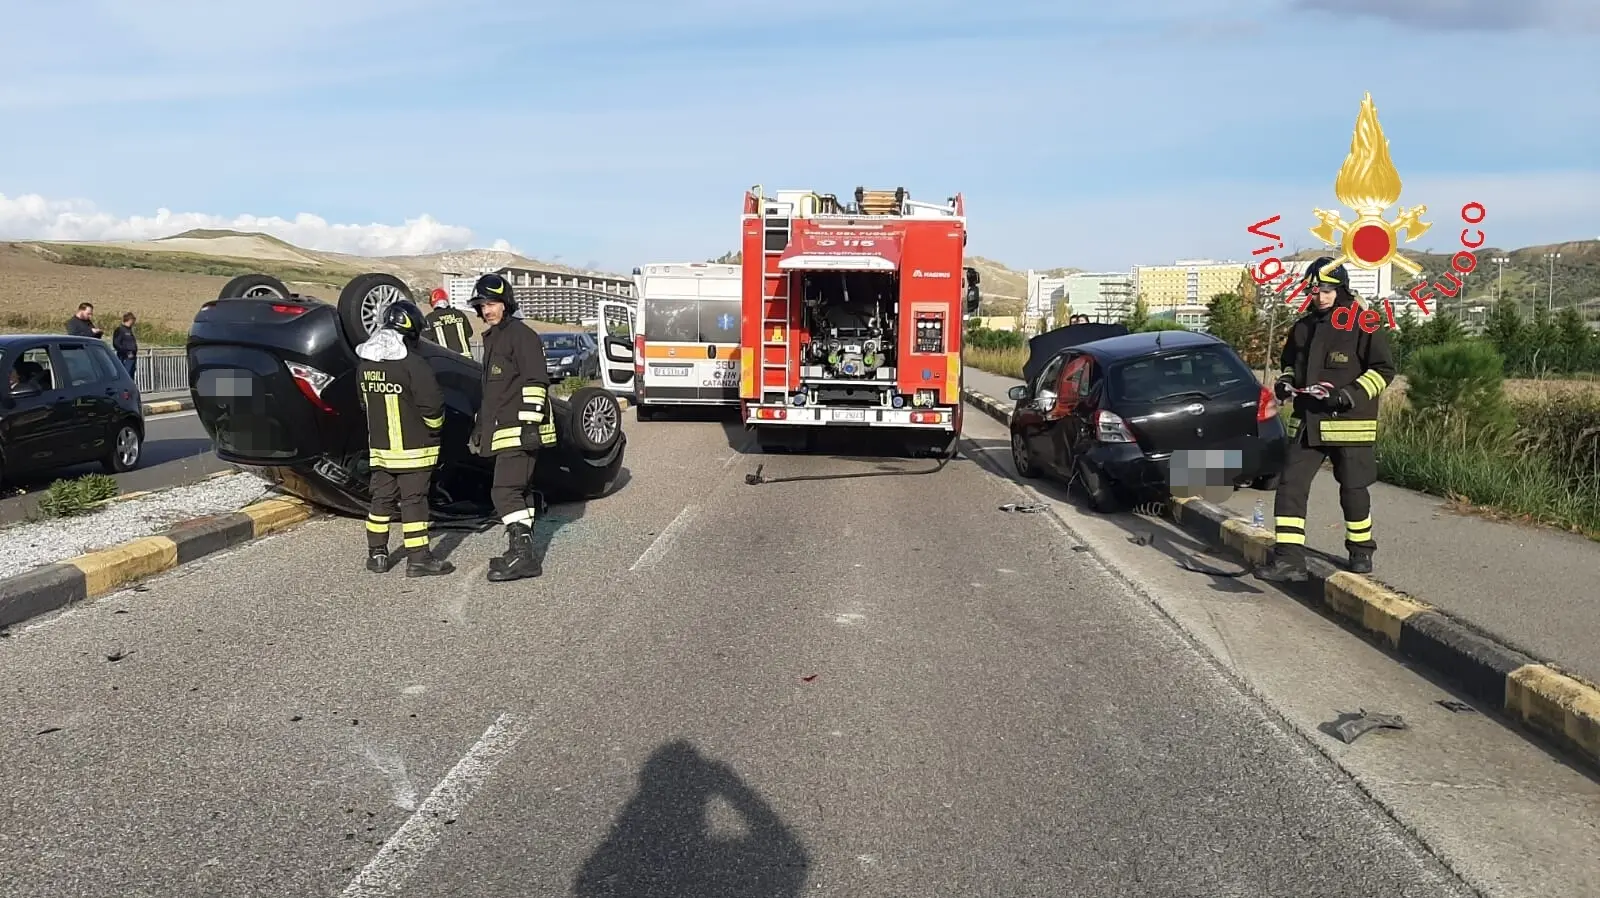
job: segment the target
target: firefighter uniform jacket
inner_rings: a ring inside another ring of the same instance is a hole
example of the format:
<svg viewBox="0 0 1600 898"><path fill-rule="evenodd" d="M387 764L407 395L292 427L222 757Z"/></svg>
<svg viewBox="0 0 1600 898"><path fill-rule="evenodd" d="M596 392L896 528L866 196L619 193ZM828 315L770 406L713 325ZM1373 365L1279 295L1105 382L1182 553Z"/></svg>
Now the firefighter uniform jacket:
<svg viewBox="0 0 1600 898"><path fill-rule="evenodd" d="M440 430L444 422L444 404L442 392L432 368L416 352L406 352L403 357L375 360L363 357L359 366L360 396L367 415L371 467L397 472L406 472L433 467L438 463L440 451Z"/></svg>
<svg viewBox="0 0 1600 898"><path fill-rule="evenodd" d="M550 380L542 342L536 332L521 322L508 316L484 333L484 347L482 404L478 419L477 442L492 454L510 450L531 451L556 442L556 432L548 394Z"/></svg>
<svg viewBox="0 0 1600 898"><path fill-rule="evenodd" d="M1369 335L1355 323L1362 309L1356 305L1350 330L1335 327L1330 316L1338 307L1355 305L1354 301L1341 298L1326 314L1314 309L1294 323L1285 343L1279 366L1293 374L1293 383L1302 389L1326 381L1336 390L1346 388L1355 405L1348 411L1336 412L1331 404L1311 396L1297 395L1287 430L1292 440L1302 427L1308 427L1308 446L1370 446L1376 442L1379 396L1395 375L1396 368L1385 331L1381 326Z"/></svg>
<svg viewBox="0 0 1600 898"><path fill-rule="evenodd" d="M470 342L471 328L467 317L460 311L448 306L443 306L426 315L424 335L433 342L460 354L471 357Z"/></svg>

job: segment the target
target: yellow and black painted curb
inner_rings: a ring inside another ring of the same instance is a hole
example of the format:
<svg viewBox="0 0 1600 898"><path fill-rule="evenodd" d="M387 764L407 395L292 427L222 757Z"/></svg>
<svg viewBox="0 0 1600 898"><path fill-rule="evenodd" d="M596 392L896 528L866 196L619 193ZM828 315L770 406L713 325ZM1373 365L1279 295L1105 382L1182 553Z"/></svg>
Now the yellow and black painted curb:
<svg viewBox="0 0 1600 898"><path fill-rule="evenodd" d="M1315 555L1308 560L1311 577L1305 584L1282 584L1286 592L1353 625L1395 653L1440 674L1478 702L1547 737L1590 762L1600 766L1600 688L1562 671L1554 664L1529 655L1423 601L1391 589L1363 575L1351 573ZM1275 544L1274 536L1218 505L1197 497L1172 498L1173 519L1185 532L1254 564L1264 563ZM1010 420L1011 407L980 392L964 389L965 401L1002 423Z"/></svg>
<svg viewBox="0 0 1600 898"><path fill-rule="evenodd" d="M142 415L149 416L168 414L182 411L193 410L195 406L192 397L178 400L172 400L144 403L142 407Z"/></svg>
<svg viewBox="0 0 1600 898"><path fill-rule="evenodd" d="M163 533L142 538L0 579L0 627L5 627L123 587L139 579L158 574L195 559L286 529L311 517L311 507L295 498L274 498L250 505L237 512L207 516L183 522Z"/></svg>
<svg viewBox="0 0 1600 898"><path fill-rule="evenodd" d="M1575 752L1593 764L1600 764L1600 688L1558 669L1552 662L1538 659L1424 601L1389 588L1368 577L1346 571L1326 559L1314 555L1308 559L1309 580L1301 584L1282 584L1286 592L1353 625L1393 652L1437 672L1474 699ZM1276 542L1271 532L1256 528L1224 507L1197 497L1173 498L1172 513L1182 530L1256 564L1264 562Z"/></svg>

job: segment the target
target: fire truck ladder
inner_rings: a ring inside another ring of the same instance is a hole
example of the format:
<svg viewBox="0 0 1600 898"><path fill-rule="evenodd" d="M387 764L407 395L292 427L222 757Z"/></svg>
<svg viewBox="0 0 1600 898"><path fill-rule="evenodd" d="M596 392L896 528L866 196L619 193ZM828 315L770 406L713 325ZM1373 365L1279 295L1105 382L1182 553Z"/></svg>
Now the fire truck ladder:
<svg viewBox="0 0 1600 898"><path fill-rule="evenodd" d="M792 368L791 307L789 288L791 279L788 273L779 269L778 264L791 239L791 214L768 216L767 200L757 190L763 228L763 307L760 388L762 402L778 401L786 403ZM772 391L767 380L768 370L782 370L782 388ZM780 363L768 361L767 347L782 347L784 360Z"/></svg>

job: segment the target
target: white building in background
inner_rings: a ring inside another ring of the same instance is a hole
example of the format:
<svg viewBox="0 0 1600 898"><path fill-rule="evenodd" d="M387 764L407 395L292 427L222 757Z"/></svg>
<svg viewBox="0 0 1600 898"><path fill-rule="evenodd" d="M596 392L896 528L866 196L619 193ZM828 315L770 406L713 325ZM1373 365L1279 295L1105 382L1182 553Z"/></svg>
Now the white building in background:
<svg viewBox="0 0 1600 898"><path fill-rule="evenodd" d="M1133 276L1127 272L1081 272L1066 277L1066 292L1073 314L1088 315L1094 323L1113 323L1122 321L1132 312L1136 301Z"/></svg>
<svg viewBox="0 0 1600 898"><path fill-rule="evenodd" d="M1058 304L1067 300L1067 278L1047 276L1030 268L1027 272L1027 296L1022 325L1024 332L1032 332L1037 326L1039 319L1046 319L1045 330L1054 329L1058 324L1055 320L1055 311Z"/></svg>

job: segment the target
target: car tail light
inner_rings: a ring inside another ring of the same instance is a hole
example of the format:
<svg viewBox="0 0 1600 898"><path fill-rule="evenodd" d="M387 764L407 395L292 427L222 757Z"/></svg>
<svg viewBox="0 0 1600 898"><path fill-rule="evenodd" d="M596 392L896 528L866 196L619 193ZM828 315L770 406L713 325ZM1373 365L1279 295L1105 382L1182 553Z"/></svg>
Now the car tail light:
<svg viewBox="0 0 1600 898"><path fill-rule="evenodd" d="M1131 443L1135 442L1133 435L1121 417L1109 411L1100 410L1095 413L1094 419L1096 439L1102 442L1117 443Z"/></svg>
<svg viewBox="0 0 1600 898"><path fill-rule="evenodd" d="M642 335L635 337L634 344L635 353L634 360L634 364L636 376L642 378L645 366L644 360L645 356L645 339Z"/></svg>
<svg viewBox="0 0 1600 898"><path fill-rule="evenodd" d="M335 380L332 376L312 367L297 363L288 363L287 367L294 379L297 386L303 394L323 411L330 414L338 413L322 399L322 392Z"/></svg>
<svg viewBox="0 0 1600 898"><path fill-rule="evenodd" d="M271 306L272 311L278 314L290 316L297 316L306 313L308 308L302 305L282 303L276 303Z"/></svg>
<svg viewBox="0 0 1600 898"><path fill-rule="evenodd" d="M1279 404L1271 390L1264 386L1260 390L1258 401L1257 416L1258 423L1269 421L1279 413Z"/></svg>

